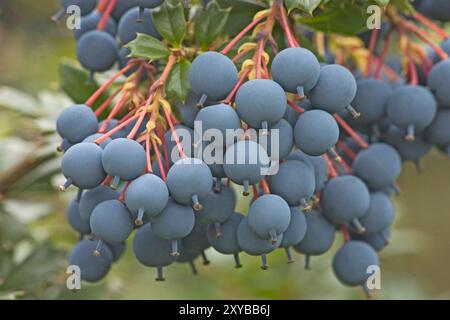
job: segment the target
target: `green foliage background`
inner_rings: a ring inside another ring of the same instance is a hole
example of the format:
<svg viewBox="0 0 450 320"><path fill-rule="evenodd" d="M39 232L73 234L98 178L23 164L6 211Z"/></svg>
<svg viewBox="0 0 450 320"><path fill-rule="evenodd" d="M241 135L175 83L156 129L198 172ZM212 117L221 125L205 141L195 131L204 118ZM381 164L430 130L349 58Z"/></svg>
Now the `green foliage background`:
<svg viewBox="0 0 450 320"><path fill-rule="evenodd" d="M235 271L231 258L218 255L212 249L207 252L213 264L205 268L198 260L199 276L192 276L188 265L175 265L168 268L166 283L153 282L155 272L138 264L131 251L115 266L106 280L97 285L84 285L80 292L70 292L65 289L65 269L67 252L78 238L65 221L65 207L72 194L60 194L55 187L63 177L53 174L58 171L59 161L55 156L56 138L52 133L55 117L60 110L71 104L70 99L59 91L60 85L70 86L70 83L59 84L59 62L61 57L74 58L75 47L70 32L53 24L49 18L57 8L56 1L0 0L0 38L2 42L0 53L0 193L8 191L0 205L0 299L26 298L47 299L187 299L208 298L243 299L251 298L262 299L347 299L364 298L360 290L341 286L334 277L330 266L332 254L343 241L338 236L334 247L328 254L313 260L313 271L305 271L302 267L303 257L296 255L296 264L287 265L282 251L269 255L271 269L265 272L260 270L258 258L243 257L244 268ZM404 194L396 199L397 217L390 246L381 253L383 289L376 295L380 298L450 298L449 253L450 235L450 161L434 150L424 161L425 172L418 175L411 164L406 165L399 182ZM243 202L239 204L243 209L247 204ZM230 12L237 19L236 12Z"/></svg>

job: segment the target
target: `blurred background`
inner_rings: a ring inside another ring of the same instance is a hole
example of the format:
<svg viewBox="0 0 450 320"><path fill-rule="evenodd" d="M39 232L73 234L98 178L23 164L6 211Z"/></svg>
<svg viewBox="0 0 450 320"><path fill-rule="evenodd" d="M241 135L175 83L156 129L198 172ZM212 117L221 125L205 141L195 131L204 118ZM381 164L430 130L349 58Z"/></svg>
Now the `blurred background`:
<svg viewBox="0 0 450 320"><path fill-rule="evenodd" d="M0 299L24 298L29 299L281 299L365 299L362 290L343 286L335 279L331 267L331 257L344 240L338 234L333 249L325 255L314 259L312 271L303 270L303 256L295 255L296 263L288 265L281 249L269 256L270 269L264 272L259 267L259 258L242 256L244 268L236 270L231 257L219 255L212 250L206 251L212 265L204 266L196 260L200 275L192 276L189 265L178 264L167 267L166 282L155 282L154 270L143 267L135 259L130 249L105 280L95 285L84 284L81 291L71 292L65 288L67 253L76 242L78 235L70 229L65 216L65 207L74 194L58 192L56 187L63 179L58 173L60 161L55 151L57 140L53 133L54 120L61 109L71 104L70 100L59 88L60 61L65 58L74 59L75 49L72 34L61 25L54 24L50 18L58 8L57 0L0 0L0 196ZM450 160L434 150L423 160L424 171L420 175L412 164L406 164L399 182L402 192L401 196L395 198L397 213L390 244L381 254L382 289L375 294L378 299L450 299Z"/></svg>

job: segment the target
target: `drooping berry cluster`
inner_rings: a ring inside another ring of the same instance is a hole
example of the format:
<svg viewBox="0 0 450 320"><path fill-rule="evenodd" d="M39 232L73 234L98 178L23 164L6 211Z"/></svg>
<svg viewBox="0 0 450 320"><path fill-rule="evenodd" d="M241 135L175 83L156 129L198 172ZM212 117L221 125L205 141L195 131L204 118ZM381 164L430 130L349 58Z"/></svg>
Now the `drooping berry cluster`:
<svg viewBox="0 0 450 320"><path fill-rule="evenodd" d="M159 36L146 9L159 5L161 1L102 1L102 13L94 11L83 18L82 29L76 32L78 57L83 67L95 73L111 69L119 56L121 71L101 88L83 105L75 105L63 111L57 121L57 130L62 138L62 172L67 180L62 189L73 185L81 191L68 208L68 221L83 237L71 254L70 263L81 266L83 280L97 281L103 278L124 249L124 244L134 230L133 249L136 258L144 265L157 268L157 280L164 280L163 268L175 262L193 262L199 255L207 262L204 251L210 247L223 254L234 256L236 267L241 267L239 252L262 257L262 268L267 270L267 255L278 248L285 249L289 262L294 262L290 248L306 256L306 267L310 268L310 257L320 255L329 250L339 229L343 232L345 243L334 257L333 268L338 279L348 285L366 287L367 267L380 264L376 253L387 245L394 214L391 195L399 190L395 183L401 172L403 161L418 161L434 144L446 152L450 152L450 94L445 81L450 77L450 63L444 48L432 47L441 60L424 55L422 63L429 88L420 85L412 49L411 33L422 37L422 29L389 10L389 30L384 36L384 46L377 52L378 31L371 32L367 69L358 71L339 58L322 65L311 51L301 48L289 25L283 3L277 0L270 9L258 14L250 25L219 52L211 51L200 53L193 61L189 72L190 94L178 106L179 120L166 98L165 82L184 50L174 50L156 81L157 68L143 60L123 61L130 51L116 46L116 31L122 45L136 38L136 32ZM386 54L394 30L406 40L405 52L407 81L387 65ZM98 110L91 109L92 103L122 74L130 77ZM236 212L236 185L243 186L243 196L254 195L247 214ZM273 26L278 22L283 29L288 47L279 51L271 45ZM235 57L228 57L234 45L252 28L259 30L253 43L243 44ZM99 121L99 116L113 104L105 120ZM421 23L432 24L427 18L420 16ZM213 156L214 161L207 160L205 154Z"/></svg>

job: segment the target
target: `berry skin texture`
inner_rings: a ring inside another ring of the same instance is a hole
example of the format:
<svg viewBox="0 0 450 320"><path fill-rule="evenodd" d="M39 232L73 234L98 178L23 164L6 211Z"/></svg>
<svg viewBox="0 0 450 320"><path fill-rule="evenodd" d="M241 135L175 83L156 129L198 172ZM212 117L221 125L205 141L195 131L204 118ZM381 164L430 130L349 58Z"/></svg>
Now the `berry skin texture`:
<svg viewBox="0 0 450 320"><path fill-rule="evenodd" d="M278 235L276 243L260 238L250 227L247 218L243 218L240 223L238 227L237 235L238 243L241 249L248 254L253 256L257 256L269 253L273 251L278 248L281 243L282 239L282 234Z"/></svg>
<svg viewBox="0 0 450 320"><path fill-rule="evenodd" d="M210 223L223 223L228 220L233 213L235 209L236 203L236 195L233 189L224 185L222 185L219 192L214 191L210 191L207 195L201 196L199 200L203 207L197 214L197 218L202 221Z"/></svg>
<svg viewBox="0 0 450 320"><path fill-rule="evenodd" d="M367 234L382 232L385 229L389 227L392 223L394 219L394 209L390 197L381 192L376 192L370 194L370 205L368 210L360 220L361 223L364 227Z"/></svg>
<svg viewBox="0 0 450 320"><path fill-rule="evenodd" d="M230 146L227 150L225 154L223 167L227 176L234 182L241 185L244 185L244 192L248 192L248 186L261 182L264 177L263 171L269 164L270 160L267 153L261 145L253 141L246 140L244 141L240 141Z"/></svg>
<svg viewBox="0 0 450 320"><path fill-rule="evenodd" d="M118 25L118 34L121 44L125 45L132 41L136 38L138 33L146 34L159 39L161 38L153 22L150 9L145 9L141 17L142 21L140 22L138 21L140 16L140 11L138 7L134 7L125 12L121 18Z"/></svg>
<svg viewBox="0 0 450 320"><path fill-rule="evenodd" d="M436 145L441 146L450 146L450 110L443 109L438 111L437 115L432 124L427 128L426 135L428 141Z"/></svg>
<svg viewBox="0 0 450 320"><path fill-rule="evenodd" d="M92 213L95 208L101 203L108 200L115 200L119 198L119 193L111 188L106 186L101 185L93 189L84 192L80 200L79 208L80 216L83 220L89 222Z"/></svg>
<svg viewBox="0 0 450 320"><path fill-rule="evenodd" d="M312 211L305 215L306 221L306 232L304 237L300 243L294 245L294 249L299 252L308 255L320 255L324 253L330 249L334 241L335 237L336 229L320 212L316 211Z"/></svg>
<svg viewBox="0 0 450 320"><path fill-rule="evenodd" d="M56 129L59 135L64 139L68 140L71 144L75 144L81 142L86 138L91 135L96 133L98 128L98 121L94 113L91 108L86 105L77 104L63 110L58 117L56 124Z"/></svg>
<svg viewBox="0 0 450 320"><path fill-rule="evenodd" d="M145 174L130 183L125 193L125 203L132 214L136 224L139 225L143 223L144 219L148 219L157 215L164 209L167 204L169 197L169 193L166 185L162 179L152 174Z"/></svg>
<svg viewBox="0 0 450 320"><path fill-rule="evenodd" d="M194 227L195 221L194 211L190 207L181 205L169 198L168 204L160 214L153 219L152 224L152 228L157 236L167 240L176 240L181 239L190 234Z"/></svg>
<svg viewBox="0 0 450 320"><path fill-rule="evenodd" d="M194 158L185 158L178 161L172 166L167 175L167 186L173 199L178 202L185 205L193 205L197 211L201 209L201 205L198 199L211 191L213 184L213 177L209 168L205 163L198 159Z"/></svg>
<svg viewBox="0 0 450 320"><path fill-rule="evenodd" d="M353 168L354 174L363 180L371 190L380 190L390 186L394 185L401 172L402 165L399 153L389 145L384 143L374 143L369 148L358 153L353 163Z"/></svg>
<svg viewBox="0 0 450 320"><path fill-rule="evenodd" d="M413 161L417 163L419 162L419 160L429 152L433 145L424 139L424 135L420 132L416 133L414 141L406 141L404 136L404 132L398 128L394 126L390 126L388 130L382 135L382 140L394 147L400 155L403 161Z"/></svg>
<svg viewBox="0 0 450 320"><path fill-rule="evenodd" d="M307 225L305 215L302 211L294 207L290 207L291 215L290 222L288 227L283 234L283 238L281 244L281 246L286 248L297 244L301 242L304 238L306 234L307 230Z"/></svg>
<svg viewBox="0 0 450 320"><path fill-rule="evenodd" d="M71 201L67 209L66 213L67 219L71 227L76 231L83 235L92 233L91 232L89 222L82 219L81 218L79 208L79 202L76 200L72 200L74 201Z"/></svg>
<svg viewBox="0 0 450 320"><path fill-rule="evenodd" d="M446 108L450 108L450 93L447 86L450 75L450 60L444 60L435 65L431 70L428 76L428 85L436 98L440 106L442 106Z"/></svg>
<svg viewBox="0 0 450 320"><path fill-rule="evenodd" d="M295 160L300 161L307 165L310 169L314 171L315 179L315 189L314 193L320 192L324 187L328 179L328 169L327 164L323 157L315 156L317 157L310 156L306 154L299 150L295 150L289 154L286 160Z"/></svg>
<svg viewBox="0 0 450 320"><path fill-rule="evenodd" d="M102 160L103 166L108 174L113 177L119 177L123 180L132 180L137 178L144 172L146 164L146 154L144 148L137 142L133 140L122 138L118 138L109 143L103 153Z"/></svg>
<svg viewBox="0 0 450 320"><path fill-rule="evenodd" d="M313 169L306 164L302 162L294 160L289 160L282 163L279 167L277 174L268 177L269 186L272 193L281 197L291 206L295 206L302 205L304 208L308 206L307 201L313 196L315 188L315 178Z"/></svg>
<svg viewBox="0 0 450 320"><path fill-rule="evenodd" d="M319 156L324 154L335 145L339 137L339 128L334 118L327 112L319 110L312 110L306 112L300 116L295 126L294 131L295 144L305 153L311 156Z"/></svg>
<svg viewBox="0 0 450 320"><path fill-rule="evenodd" d="M286 231L289 225L291 213L289 206L283 198L272 194L264 195L256 199L249 208L248 217L248 223L250 227L257 235L263 239L270 239L276 244L278 235L279 235Z"/></svg>
<svg viewBox="0 0 450 320"><path fill-rule="evenodd" d="M227 130L235 131L241 128L240 120L238 115L230 105L223 104L219 104L203 108L199 111L196 117L195 121L201 122L201 127L202 132L197 132L200 136L205 134L209 130L216 130L220 131L222 139L218 139L211 142L218 147L233 143L233 141L221 141L226 140L227 134Z"/></svg>
<svg viewBox="0 0 450 320"><path fill-rule="evenodd" d="M142 264L149 267L164 267L176 261L176 257L170 255L171 242L167 240L162 239L156 235L150 223L148 223L138 229L133 241L133 251L138 261Z"/></svg>
<svg viewBox="0 0 450 320"><path fill-rule="evenodd" d="M113 258L112 254L109 248L103 247L100 257L93 254L96 249L97 243L98 242L89 240L79 241L72 251L69 258L69 264L74 265L79 267L81 272L81 279L88 282L98 282L104 278L110 270Z"/></svg>
<svg viewBox="0 0 450 320"><path fill-rule="evenodd" d="M207 226L207 236L208 240L215 250L223 254L235 254L240 253L241 249L238 242L237 234L237 230L241 221L245 218L242 214L238 213L233 213L225 222L221 224L221 233L218 237L217 231L213 223Z"/></svg>
<svg viewBox="0 0 450 320"><path fill-rule="evenodd" d="M108 243L122 243L128 238L133 229L133 225L130 213L123 203L117 200L109 200L99 204L92 213L90 220L91 231L97 236Z"/></svg>
<svg viewBox="0 0 450 320"><path fill-rule="evenodd" d="M350 223L363 216L369 208L370 202L370 196L368 188L361 179L353 176L342 176L332 179L328 182L323 191L322 198L322 203L324 214L333 224L338 225Z"/></svg>
<svg viewBox="0 0 450 320"><path fill-rule="evenodd" d="M102 18L102 14L96 10L81 18L80 23L81 25L79 29L74 29L74 36L77 41L85 33L96 29L99 23ZM110 34L111 36L115 37L117 29L116 23L113 18L108 18L104 31Z"/></svg>
<svg viewBox="0 0 450 320"><path fill-rule="evenodd" d="M190 128L186 126L177 124L179 125L175 125L175 131L176 133L182 148L186 155L191 156L194 154L194 140L195 138L194 131ZM164 135L164 138L168 152L169 158L169 162L171 165L181 159L180 153L175 140L172 130L168 130Z"/></svg>
<svg viewBox="0 0 450 320"><path fill-rule="evenodd" d="M134 7L138 6L137 0L116 0L116 4L113 9L111 15L115 20L115 21L119 22L122 16L129 10Z"/></svg>
<svg viewBox="0 0 450 320"><path fill-rule="evenodd" d="M289 122L282 118L280 121L269 128L269 136L259 135L258 137L259 143L264 147L272 161L277 161L284 158L291 152L294 142L294 137L293 129ZM278 151L275 147L272 151L272 141L275 131L271 130L278 130L278 139L274 141L276 147L278 144ZM264 138L267 139L265 145L263 142Z"/></svg>
<svg viewBox="0 0 450 320"><path fill-rule="evenodd" d="M236 67L230 59L220 53L210 51L202 54L195 59L192 64L189 73L189 81L192 89L205 103L207 99L217 101L225 99L237 82L238 78L238 72Z"/></svg>
<svg viewBox="0 0 450 320"><path fill-rule="evenodd" d="M292 93L297 93L303 91L310 91L316 84L320 75L320 65L314 54L309 50L301 48L287 48L278 53L273 60L271 70L273 79L282 86L285 91Z"/></svg>
<svg viewBox="0 0 450 320"><path fill-rule="evenodd" d="M267 129L278 122L283 118L286 109L286 96L284 90L279 84L272 80L260 79L256 79L244 83L239 89L236 95L236 109L241 119L253 128L260 128Z"/></svg>
<svg viewBox="0 0 450 320"><path fill-rule="evenodd" d="M315 87L310 92L310 99L314 108L321 109L333 113L338 113L349 107L355 96L357 91L357 85L354 76L344 67L334 64L333 64L322 67L319 79Z"/></svg>
<svg viewBox="0 0 450 320"><path fill-rule="evenodd" d="M387 114L392 123L398 127L404 129L408 129L423 130L432 123L437 111L437 104L432 94L425 87L404 85L397 88L390 96L387 103Z"/></svg>
<svg viewBox="0 0 450 320"><path fill-rule="evenodd" d="M116 262L121 259L121 258L124 254L126 250L126 244L125 242L123 243L116 243L112 244L106 243L105 244L110 250L113 256L113 262Z"/></svg>
<svg viewBox="0 0 450 320"><path fill-rule="evenodd" d="M103 134L96 133L96 134L91 135L87 137L83 140L83 142L88 143L95 143L96 140L104 136L103 135ZM106 149L105 148L112 140L111 138L107 138L106 140L99 144L99 145L102 149Z"/></svg>
<svg viewBox="0 0 450 320"><path fill-rule="evenodd" d="M178 103L177 108L181 117L183 124L193 129L194 129L194 122L198 113L200 110L197 105L200 99L201 98L192 91L189 91L188 95L186 99L185 103L181 102Z"/></svg>
<svg viewBox="0 0 450 320"><path fill-rule="evenodd" d="M355 240L363 241L371 246L372 246L372 248L378 252L382 250L389 244L390 232L390 228L386 228L380 232L374 233L365 233L361 235L362 234L355 233L350 231L351 237L354 241Z"/></svg>
<svg viewBox="0 0 450 320"><path fill-rule="evenodd" d="M101 161L103 150L98 145L91 143L80 143L71 147L64 155L62 159L61 166L62 173L68 180L67 186L68 185L72 184L82 189L91 189L97 187L106 178L106 174L102 166L102 161Z"/></svg>
<svg viewBox="0 0 450 320"><path fill-rule="evenodd" d="M357 120L365 123L374 123L380 120L385 116L387 101L392 91L391 87L384 81L369 78L367 79L362 79L357 82L357 92L352 104L356 111L361 112L361 117Z"/></svg>
<svg viewBox="0 0 450 320"><path fill-rule="evenodd" d="M369 245L361 241L349 241L343 245L335 255L333 259L333 269L336 276L344 285L352 286L365 285L367 279L371 274L366 272L369 266L379 266L379 259L374 249Z"/></svg>
<svg viewBox="0 0 450 320"><path fill-rule="evenodd" d="M78 41L77 46L77 56L79 61L84 68L93 72L103 72L111 69L118 59L118 56L115 39L109 33L100 31L94 30L82 35Z"/></svg>

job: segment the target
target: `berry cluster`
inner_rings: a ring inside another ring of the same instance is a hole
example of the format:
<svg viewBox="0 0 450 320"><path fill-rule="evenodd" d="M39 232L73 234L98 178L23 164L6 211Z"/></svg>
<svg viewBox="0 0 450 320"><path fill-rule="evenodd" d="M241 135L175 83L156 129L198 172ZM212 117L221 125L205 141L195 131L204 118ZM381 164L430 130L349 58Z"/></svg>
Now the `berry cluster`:
<svg viewBox="0 0 450 320"><path fill-rule="evenodd" d="M80 266L84 281L97 281L103 278L124 250L125 242L136 229L132 247L136 258L144 265L157 268L157 280L164 280L163 268L175 262L192 262L201 255L207 264L205 250L210 247L223 254L234 256L236 267L240 267L239 253L262 257L262 268L267 269L267 255L278 248L284 248L289 262L293 262L291 248L306 256L306 268L310 267L310 258L324 253L331 248L338 230L343 232L345 243L334 256L333 268L338 279L346 285L366 287L367 267L379 265L377 252L387 246L394 215L391 195L399 191L395 183L401 172L403 161L418 161L435 145L445 152L450 153L450 94L445 82L450 76L450 62L444 50L433 45L433 56L423 56L422 65L427 83L419 86L418 67L409 49L414 45L409 34L423 35L422 29L390 10L389 30L382 35L375 29L370 36L367 70L357 70L338 57L322 65L312 52L300 47L289 25L282 2L276 1L272 8L257 15L251 24L219 52L211 51L201 53L193 61L189 73L190 92L185 101L177 105L179 120L165 97L164 83L181 52L174 50L156 81L157 68L141 60L119 61L121 69L117 76L103 86L83 105L75 105L64 110L57 119L57 130L63 140L60 149L64 152L61 168L67 180L62 189L73 185L80 190L67 211L69 223L83 237L71 254L70 263ZM77 53L81 64L93 73L111 69L121 54L124 59L129 53L126 48L116 49L116 31L122 46L135 38L137 31L159 36L146 9L159 5L162 1L102 1L102 14L94 10L83 18L82 29L75 33L78 43ZM392 70L385 59L393 31L405 38L406 74L408 80ZM122 74L129 75L128 81L95 111L91 104ZM288 49L265 51L272 43L272 30L277 21L284 31ZM236 186L242 186L244 196L254 195L247 214L235 212L237 199ZM252 28L258 29L255 43L243 44L234 58L229 57L234 45ZM420 22L430 25L441 35L443 31L420 14ZM102 122L99 117L112 103L113 107ZM150 89L143 95L137 84L142 82ZM385 43L378 54L376 45L383 36Z"/></svg>

